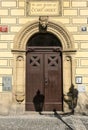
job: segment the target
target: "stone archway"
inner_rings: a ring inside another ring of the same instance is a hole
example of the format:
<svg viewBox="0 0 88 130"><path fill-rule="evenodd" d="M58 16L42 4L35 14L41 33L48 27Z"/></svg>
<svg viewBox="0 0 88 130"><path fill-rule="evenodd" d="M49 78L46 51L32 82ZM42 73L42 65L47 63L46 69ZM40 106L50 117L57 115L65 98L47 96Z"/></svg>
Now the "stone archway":
<svg viewBox="0 0 88 130"><path fill-rule="evenodd" d="M14 60L13 77L13 94L14 92L16 96L19 100L19 98L23 99L24 98L24 101L23 103L25 109L25 100L24 96L25 94L25 74L26 54L26 46L28 39L30 39L31 36L36 33L39 32L39 22L37 21L33 23L32 24L28 23L18 32L14 39L14 43L12 53L13 51L14 56ZM60 23L56 24L50 21L48 22L47 31L50 32L56 36L61 41L62 45L62 51L63 69L63 92L65 95L68 91L72 83L74 83L74 71L75 67L74 56L75 52L74 43L73 37L71 35L64 26L64 25ZM65 112L66 111L69 109L66 106L65 102L63 107ZM64 77L69 77L68 79ZM15 96L12 97L15 99Z"/></svg>
<svg viewBox="0 0 88 130"><path fill-rule="evenodd" d="M14 39L13 51L25 51L26 47L26 42L27 44L28 38L29 40L31 36L36 33L39 32L39 23L38 21L34 23L31 23L33 24L28 23L18 32ZM60 23L56 24L51 22L48 22L47 32L48 31L52 33L58 37L61 41L62 42L63 50L72 50L72 52L75 48L74 47L74 41L72 36L64 26L64 25Z"/></svg>

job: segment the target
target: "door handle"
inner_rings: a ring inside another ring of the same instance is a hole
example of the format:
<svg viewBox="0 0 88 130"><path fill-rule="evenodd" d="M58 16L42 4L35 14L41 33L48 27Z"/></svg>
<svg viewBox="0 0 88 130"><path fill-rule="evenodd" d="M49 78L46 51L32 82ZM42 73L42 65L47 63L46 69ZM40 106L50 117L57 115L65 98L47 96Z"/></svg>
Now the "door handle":
<svg viewBox="0 0 88 130"><path fill-rule="evenodd" d="M49 85L48 84L48 79L45 79L45 86Z"/></svg>
<svg viewBox="0 0 88 130"><path fill-rule="evenodd" d="M48 73L46 71L45 76L45 80L44 83L45 81L45 86L48 86Z"/></svg>

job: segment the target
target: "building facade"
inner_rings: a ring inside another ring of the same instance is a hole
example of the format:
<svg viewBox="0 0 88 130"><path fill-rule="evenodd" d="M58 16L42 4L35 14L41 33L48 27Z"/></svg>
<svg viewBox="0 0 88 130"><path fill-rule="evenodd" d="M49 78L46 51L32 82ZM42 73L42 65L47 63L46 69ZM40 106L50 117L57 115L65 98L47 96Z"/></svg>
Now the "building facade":
<svg viewBox="0 0 88 130"><path fill-rule="evenodd" d="M77 90L75 91L79 93L75 97L77 98L76 103L75 112L88 114L88 35L87 37L88 31L88 0L43 0L45 1L37 0L0 0L0 98L0 102L1 108L0 113L3 114L12 112L15 113L18 111L24 113L27 111L35 111L33 104L33 99L35 95L38 90L45 96L45 101L43 111L51 111L56 108L59 111L69 112L73 106L69 106L69 92L71 87L74 86L73 90Z"/></svg>

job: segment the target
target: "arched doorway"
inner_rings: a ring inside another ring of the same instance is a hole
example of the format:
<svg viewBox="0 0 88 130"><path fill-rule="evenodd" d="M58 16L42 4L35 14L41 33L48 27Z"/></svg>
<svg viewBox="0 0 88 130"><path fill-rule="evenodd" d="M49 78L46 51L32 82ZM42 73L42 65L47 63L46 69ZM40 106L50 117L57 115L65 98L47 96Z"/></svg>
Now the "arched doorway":
<svg viewBox="0 0 88 130"><path fill-rule="evenodd" d="M24 110L25 113L26 97L26 76L26 58L27 46L26 46L28 42L32 37L33 36L37 34L35 33L39 33L39 21L37 21L31 24L30 22L26 23L22 29L17 33L14 39L14 43L12 51L13 53L14 66L13 69L13 90L12 88L13 94L13 102L16 102L15 95L17 95L19 99L19 95L24 101L22 102ZM59 52L59 49L56 49L57 45L56 47L52 46L49 50L52 55L52 51L54 52L58 51L57 53L60 53L61 57L61 62L62 60L63 64L61 68L63 73L63 75L61 75L63 84L63 94L67 94L72 83L74 84L75 82L75 78L74 74L75 70L75 53L76 51L74 45L74 40L72 36L64 26L62 23L57 23L59 24L54 23L54 21L49 21L48 24L47 28L47 32L54 34L58 40L60 44L59 44L62 50L61 51L62 53ZM30 48L29 50L31 54L34 51L32 50L36 50L36 53L40 50L39 45L38 47L37 45L35 49L34 46L30 46ZM69 110L68 106L66 104L63 99L63 110L66 112L70 111ZM42 52L46 51L43 48ZM50 46L49 46L45 48L50 48ZM39 50L37 51L36 49L37 47L37 49L39 48ZM22 105L19 106L22 107ZM70 78L65 78L68 77ZM43 47L45 47L44 45Z"/></svg>
<svg viewBox="0 0 88 130"><path fill-rule="evenodd" d="M48 111L53 111L53 109L55 109L59 111L62 111L62 104L63 106L62 99L62 63L61 48L62 48L60 40L54 35L52 33L46 32L48 33L37 33L35 34L28 40L27 45L26 65L26 110L31 111L35 110L33 102L33 100L37 92L40 91L40 93L44 96L45 100L44 101L44 105L43 110Z"/></svg>

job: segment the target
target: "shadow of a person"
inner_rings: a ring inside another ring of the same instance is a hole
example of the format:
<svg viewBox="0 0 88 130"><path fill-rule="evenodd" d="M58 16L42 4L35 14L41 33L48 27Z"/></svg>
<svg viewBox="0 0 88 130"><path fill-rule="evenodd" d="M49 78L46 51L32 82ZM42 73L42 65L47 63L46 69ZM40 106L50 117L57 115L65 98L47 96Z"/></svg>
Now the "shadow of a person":
<svg viewBox="0 0 88 130"><path fill-rule="evenodd" d="M72 110L72 114L74 114L74 110L77 105L78 95L78 91L73 84L72 84L70 88L69 87L69 91L66 96L69 98L67 100L64 96L64 100L68 105L70 110L71 109Z"/></svg>
<svg viewBox="0 0 88 130"><path fill-rule="evenodd" d="M33 99L34 106L36 111L39 112L40 115L43 109L44 101L44 95L40 93L40 91L39 89L36 93L36 94Z"/></svg>

